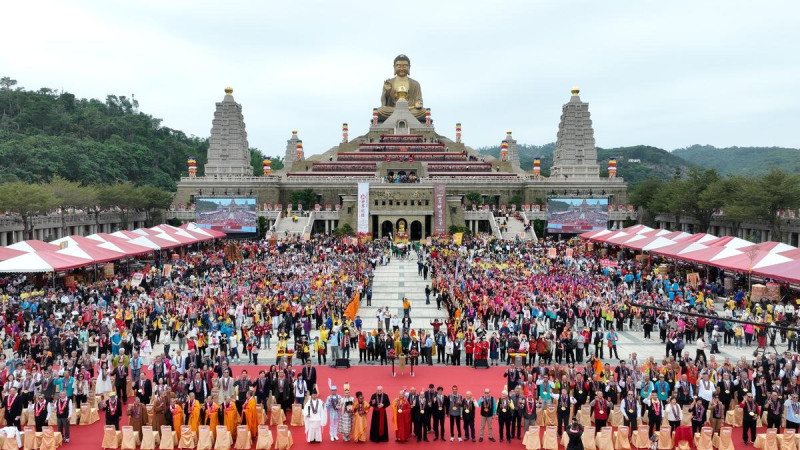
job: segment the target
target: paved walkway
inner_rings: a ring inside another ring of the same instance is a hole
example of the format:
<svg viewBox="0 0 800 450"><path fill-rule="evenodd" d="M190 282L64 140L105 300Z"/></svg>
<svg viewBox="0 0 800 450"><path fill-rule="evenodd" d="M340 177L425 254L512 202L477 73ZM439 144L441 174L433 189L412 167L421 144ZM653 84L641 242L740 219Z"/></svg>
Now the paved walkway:
<svg viewBox="0 0 800 450"><path fill-rule="evenodd" d="M411 326L415 329L423 328L428 330L432 329L431 322L437 318L443 323L448 317L445 309L437 310L435 301L431 300L431 304L426 306L425 287L431 283L418 274L418 266L416 257L412 256L408 259L392 258L388 265L377 267L374 273L372 303L368 307L364 299L358 314L364 322L364 328L373 329L377 324L376 316L378 308L389 307L390 313L402 319L403 315L402 301L405 296L411 303ZM379 326L385 327L385 323Z"/></svg>

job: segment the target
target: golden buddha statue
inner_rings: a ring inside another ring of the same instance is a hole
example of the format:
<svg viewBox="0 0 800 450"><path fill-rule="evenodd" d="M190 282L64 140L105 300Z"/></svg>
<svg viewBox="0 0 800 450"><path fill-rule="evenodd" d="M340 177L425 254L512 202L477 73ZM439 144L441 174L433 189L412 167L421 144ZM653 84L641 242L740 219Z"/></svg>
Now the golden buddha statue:
<svg viewBox="0 0 800 450"><path fill-rule="evenodd" d="M379 121L383 121L391 115L394 111L397 99L404 98L407 100L411 114L419 120L424 120L425 116L425 109L423 106L420 84L408 76L410 73L410 60L406 55L400 54L394 60L394 69L395 77L385 80L381 100L381 107L378 108L378 113Z"/></svg>

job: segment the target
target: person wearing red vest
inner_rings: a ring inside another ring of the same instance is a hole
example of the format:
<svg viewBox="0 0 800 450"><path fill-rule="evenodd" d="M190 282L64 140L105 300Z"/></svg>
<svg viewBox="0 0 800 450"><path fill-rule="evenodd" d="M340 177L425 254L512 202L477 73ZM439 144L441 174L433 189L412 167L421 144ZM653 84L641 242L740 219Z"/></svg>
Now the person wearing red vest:
<svg viewBox="0 0 800 450"><path fill-rule="evenodd" d="M601 391L597 391L595 399L589 404L593 412L595 420L595 427L599 430L606 426L610 414L610 410L614 406L604 398Z"/></svg>

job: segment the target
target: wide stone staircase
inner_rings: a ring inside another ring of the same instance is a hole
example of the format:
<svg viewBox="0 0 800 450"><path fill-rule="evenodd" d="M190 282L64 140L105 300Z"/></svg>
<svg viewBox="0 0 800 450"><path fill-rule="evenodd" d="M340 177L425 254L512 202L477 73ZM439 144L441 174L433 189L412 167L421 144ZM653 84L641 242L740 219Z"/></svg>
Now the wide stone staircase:
<svg viewBox="0 0 800 450"><path fill-rule="evenodd" d="M292 235L297 235L302 236L306 227L309 222L310 216L298 216L297 222L293 221L291 216L281 218L276 228L276 236L281 237Z"/></svg>
<svg viewBox="0 0 800 450"><path fill-rule="evenodd" d="M396 314L401 320L403 316L402 300L404 296L411 301L411 326L415 329L432 329L431 322L436 318L443 323L447 318L447 313L445 309L437 310L435 301L431 298L431 305L425 305L425 286L430 284L430 279L424 280L422 276L418 275L418 270L416 257L412 255L408 260L401 260L392 257L390 264L383 266L379 266L375 269L372 289L373 293L371 306L366 306L366 298L362 299L361 306L358 313L364 322L364 328L368 330L374 329L377 325L376 316L378 308L389 306L391 314Z"/></svg>
<svg viewBox="0 0 800 450"><path fill-rule="evenodd" d="M530 240L536 238L535 234L532 229L529 231L525 232L525 227L524 223L525 219L524 212L523 213L522 219L510 215L507 221L507 230L501 233L504 240L515 240L518 238L522 240ZM507 219L504 218L497 218L498 222L501 223Z"/></svg>

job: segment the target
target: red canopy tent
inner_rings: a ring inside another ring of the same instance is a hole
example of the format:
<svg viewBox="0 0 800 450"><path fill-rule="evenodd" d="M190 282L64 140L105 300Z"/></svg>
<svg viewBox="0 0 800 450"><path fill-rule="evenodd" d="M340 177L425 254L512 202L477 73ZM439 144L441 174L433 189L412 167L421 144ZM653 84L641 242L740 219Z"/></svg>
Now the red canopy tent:
<svg viewBox="0 0 800 450"><path fill-rule="evenodd" d="M717 267L742 272L749 272L752 270L792 261L796 259L780 253L798 249L794 247L786 244L775 242L766 242L736 249L740 254L716 260L712 264Z"/></svg>
<svg viewBox="0 0 800 450"><path fill-rule="evenodd" d="M27 252L20 250L11 249L7 247L0 247L0 262L18 256L25 254Z"/></svg>
<svg viewBox="0 0 800 450"><path fill-rule="evenodd" d="M56 253L64 255L82 258L91 260L94 263L102 263L119 260L128 256L123 253L108 249L90 245L85 245L83 246L69 246L57 251Z"/></svg>
<svg viewBox="0 0 800 450"><path fill-rule="evenodd" d="M58 246L53 244L38 240L26 240L15 243L6 247L14 250L18 250L29 253L33 252L46 251L56 251L60 248Z"/></svg>
<svg viewBox="0 0 800 450"><path fill-rule="evenodd" d="M753 270L753 274L765 277L777 279L793 283L797 283L800 284L800 259L795 259L795 260L778 264L768 266Z"/></svg>
<svg viewBox="0 0 800 450"><path fill-rule="evenodd" d="M63 271L95 264L92 260L59 253L55 251L41 251L28 253L0 262L0 273L29 273L52 272Z"/></svg>
<svg viewBox="0 0 800 450"><path fill-rule="evenodd" d="M121 251L128 256L139 256L154 252L153 249L126 241L120 239L115 241L97 242L97 246L103 248L116 251Z"/></svg>

